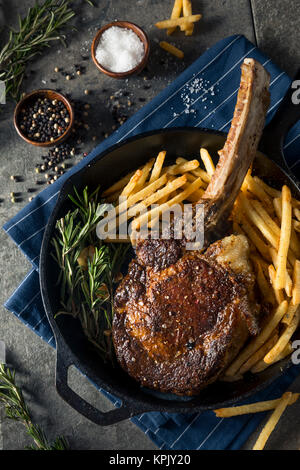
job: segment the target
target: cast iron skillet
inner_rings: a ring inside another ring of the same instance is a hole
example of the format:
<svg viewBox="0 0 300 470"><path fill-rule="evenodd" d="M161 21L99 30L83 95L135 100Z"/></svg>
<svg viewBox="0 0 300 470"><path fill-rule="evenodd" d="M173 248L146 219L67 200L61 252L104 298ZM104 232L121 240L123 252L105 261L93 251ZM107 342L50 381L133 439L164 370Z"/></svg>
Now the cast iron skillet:
<svg viewBox="0 0 300 470"><path fill-rule="evenodd" d="M198 154L200 146L207 148L212 155L216 156L218 150L222 148L226 137L225 133L196 128L176 128L153 131L133 137L112 147L94 158L88 166L80 170L69 178L62 187L57 203L49 220L43 239L40 262L40 284L45 310L55 336L57 349L56 378L56 389L60 396L75 409L90 420L100 425L109 425L142 413L151 411L188 413L223 407L241 400L264 388L282 374L291 362L288 358L255 375L249 374L239 381L233 383L217 382L204 389L199 395L188 400L184 400L144 390L118 366L114 368L104 365L85 339L79 322L71 317L61 315L54 321L54 316L59 307L59 290L56 285L58 269L50 254L52 237L57 219L65 214L70 207L68 194L72 193L74 185L79 191L87 185L92 189L100 183L104 189L124 175L144 163L164 148L173 159L179 156L194 158ZM295 177L290 174L283 157L282 146L285 134L300 117L300 105L294 105L291 101L292 90L289 90L271 124L265 130L261 143L260 150L274 160L272 162L262 154L255 160L254 172L276 187L281 188L282 184L289 184L294 196L300 199L300 189ZM102 388L122 401L122 406L104 413L88 403L68 386L68 370L71 365L75 366L97 386Z"/></svg>

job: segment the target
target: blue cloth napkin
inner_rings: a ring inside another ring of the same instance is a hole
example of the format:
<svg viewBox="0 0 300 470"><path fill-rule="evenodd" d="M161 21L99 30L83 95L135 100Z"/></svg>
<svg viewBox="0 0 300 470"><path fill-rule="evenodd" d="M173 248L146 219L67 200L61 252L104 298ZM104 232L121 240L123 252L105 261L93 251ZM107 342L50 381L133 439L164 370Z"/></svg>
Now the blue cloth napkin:
<svg viewBox="0 0 300 470"><path fill-rule="evenodd" d="M51 212L56 202L61 185L70 175L88 164L90 160L113 144L120 142L130 136L154 129L183 126L202 127L228 131L232 118L240 80L240 66L244 58L249 57L257 59L271 74L271 103L267 117L267 123L271 120L290 83L289 77L276 66L251 43L241 35L235 35L222 40L208 50L188 68L169 86L130 119L113 134L93 150L85 159L42 192L13 218L5 224L4 229L32 264L32 268L18 288L4 305L44 340L55 348L55 341L43 307L40 291L38 270L40 249L44 230ZM188 414L146 413L132 419L160 449L188 450L199 449L239 449L264 417L264 413L225 419L216 418L212 411ZM297 123L288 133L284 146L286 159L290 168L296 173L300 173L300 123ZM276 398L282 394L297 376L300 371L300 367L292 366L287 373L266 389L257 394L248 401ZM117 407L120 403L105 391L101 390Z"/></svg>

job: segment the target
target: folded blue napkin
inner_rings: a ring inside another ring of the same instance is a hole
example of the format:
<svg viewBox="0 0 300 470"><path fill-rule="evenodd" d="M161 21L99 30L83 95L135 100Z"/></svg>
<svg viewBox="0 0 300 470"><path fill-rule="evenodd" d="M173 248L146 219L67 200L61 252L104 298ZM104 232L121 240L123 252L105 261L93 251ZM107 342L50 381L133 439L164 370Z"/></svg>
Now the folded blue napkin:
<svg viewBox="0 0 300 470"><path fill-rule="evenodd" d="M244 58L249 57L257 59L271 74L271 103L267 117L267 123L271 120L290 83L289 77L276 66L251 43L241 35L235 35L222 40L208 50L188 68L169 86L90 153L86 158L41 193L12 219L5 224L4 229L32 264L32 268L18 288L5 304L6 308L12 312L38 335L55 348L55 341L43 307L39 285L39 255L44 230L62 185L69 176L86 165L97 155L112 145L136 134L155 129L184 126L203 127L227 131L230 126L240 81L240 66ZM211 410L206 412L189 414L145 413L132 419L160 449L188 450L199 449L239 449L264 417L264 413L224 419L217 418ZM300 367L292 366L288 372L266 389L252 397L247 402L276 398L282 394L297 376L300 371ZM300 121L288 133L284 146L286 159L290 168L299 175L300 169ZM116 406L120 403L106 392L101 390Z"/></svg>

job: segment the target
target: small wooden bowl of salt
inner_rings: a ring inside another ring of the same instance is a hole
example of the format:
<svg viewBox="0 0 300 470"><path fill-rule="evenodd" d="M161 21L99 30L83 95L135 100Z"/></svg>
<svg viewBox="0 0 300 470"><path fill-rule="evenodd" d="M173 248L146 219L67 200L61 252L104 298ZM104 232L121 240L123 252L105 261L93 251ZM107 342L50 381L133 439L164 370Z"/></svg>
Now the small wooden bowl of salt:
<svg viewBox="0 0 300 470"><path fill-rule="evenodd" d="M141 72L146 65L148 59L150 47L149 39L144 31L140 27L133 23L125 21L115 21L104 26L98 31L93 41L91 49L92 58L95 64L100 71L111 77L121 79L126 78L130 75Z"/></svg>

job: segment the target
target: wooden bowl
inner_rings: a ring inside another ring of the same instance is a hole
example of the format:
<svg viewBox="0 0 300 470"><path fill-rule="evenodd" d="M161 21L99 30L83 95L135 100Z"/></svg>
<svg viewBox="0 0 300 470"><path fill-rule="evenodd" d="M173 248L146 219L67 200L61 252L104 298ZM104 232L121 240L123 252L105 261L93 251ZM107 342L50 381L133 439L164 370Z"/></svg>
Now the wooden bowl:
<svg viewBox="0 0 300 470"><path fill-rule="evenodd" d="M69 135L73 126L74 122L74 113L73 108L69 100L63 95L59 93L54 90L48 89L38 89L40 90L35 90L27 94L20 100L15 109L14 114L14 124L17 132L26 142L36 146L44 147L48 147L56 145L64 141ZM19 123L19 117L22 109L38 98L47 98L51 100L57 100L63 102L69 114L70 121L64 133L52 141L39 142L32 140L25 135L20 128Z"/></svg>
<svg viewBox="0 0 300 470"><path fill-rule="evenodd" d="M100 29L98 31L94 38L91 48L91 52L92 58L97 68L102 72L110 77L119 79L126 78L131 75L136 74L142 71L146 64L148 60L150 48L150 43L148 37L144 31L140 27L133 23L125 21L115 21L105 25ZM144 46L144 57L138 65L132 69L125 72L119 72L121 73L111 71L102 66L96 59L96 50L103 32L113 26L115 26L123 28L130 29L137 35L142 42Z"/></svg>

